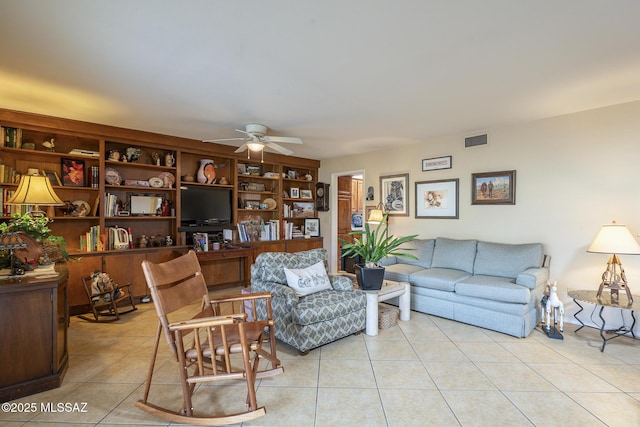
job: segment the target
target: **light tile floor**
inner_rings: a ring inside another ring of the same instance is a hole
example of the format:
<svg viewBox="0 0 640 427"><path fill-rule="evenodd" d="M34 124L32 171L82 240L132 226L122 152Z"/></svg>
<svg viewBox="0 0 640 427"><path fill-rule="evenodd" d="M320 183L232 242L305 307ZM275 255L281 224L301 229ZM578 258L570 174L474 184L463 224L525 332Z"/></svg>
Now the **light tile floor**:
<svg viewBox="0 0 640 427"><path fill-rule="evenodd" d="M258 381L258 403L268 409L265 416L244 424L248 426L506 426L627 426L640 425L640 342L627 338L618 338L608 343L604 353L600 352L601 341L597 330L585 328L576 334L574 325L566 325L564 340L550 340L538 328L525 340L412 311L411 320L382 331L374 338L361 333L311 351L306 357L284 344L278 344L278 353L285 369L284 375ZM64 425L168 425L136 408L133 403L142 397L144 381L151 355L157 321L153 304L141 304L138 311L125 315L121 321L109 324L94 324L72 317L69 331L70 365L61 388L16 400L21 403L86 403L86 412L0 412L0 425L15 426L29 424ZM151 400L181 403L181 388L176 384L177 371L164 340L155 378L161 383L152 388ZM245 390L241 385L203 386L196 393L196 405L231 407L244 402Z"/></svg>

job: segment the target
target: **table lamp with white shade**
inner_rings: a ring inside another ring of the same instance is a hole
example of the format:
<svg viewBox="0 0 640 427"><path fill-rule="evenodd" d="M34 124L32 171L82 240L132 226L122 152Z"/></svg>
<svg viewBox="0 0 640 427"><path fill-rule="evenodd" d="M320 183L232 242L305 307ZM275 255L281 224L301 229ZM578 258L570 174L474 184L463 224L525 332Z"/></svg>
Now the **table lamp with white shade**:
<svg viewBox="0 0 640 427"><path fill-rule="evenodd" d="M610 254L606 269L602 276L602 280L597 293L598 299L602 294L605 287L610 289L612 302L618 300L618 295L620 290L625 290L629 305L633 302L633 298L627 282L626 276L618 255L636 255L640 254L640 245L625 225L617 224L614 220L611 224L603 225L590 246L586 251L592 253L599 253Z"/></svg>

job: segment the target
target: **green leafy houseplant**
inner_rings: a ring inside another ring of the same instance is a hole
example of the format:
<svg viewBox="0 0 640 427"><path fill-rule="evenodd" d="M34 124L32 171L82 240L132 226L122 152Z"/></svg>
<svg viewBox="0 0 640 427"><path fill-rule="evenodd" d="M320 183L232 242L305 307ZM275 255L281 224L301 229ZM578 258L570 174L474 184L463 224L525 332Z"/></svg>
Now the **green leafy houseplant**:
<svg viewBox="0 0 640 427"><path fill-rule="evenodd" d="M380 260L389 255L399 256L417 260L418 258L411 254L406 252L414 249L401 248L401 245L416 238L419 235L413 235L401 237L387 236L387 226L386 226L388 214L385 214L382 221L373 229L365 221L364 230L353 231L348 234L354 236L354 242L349 242L341 238L340 240L343 244L342 248L343 250L342 256L359 256L365 261L365 267L371 268L377 267Z"/></svg>
<svg viewBox="0 0 640 427"><path fill-rule="evenodd" d="M364 265L360 266L356 265L356 277L360 286L364 290L379 290L384 280L384 268L378 265L379 261L385 257L391 255L404 257L412 259L419 259L406 251L414 250L409 248L401 248L401 245L416 238L418 235L413 235L401 237L387 236L387 220L388 214L385 214L382 221L374 229L366 222L364 226L364 230L353 231L349 234L354 236L354 241L350 242L340 239L343 244L343 257L350 256L360 256L364 261Z"/></svg>
<svg viewBox="0 0 640 427"><path fill-rule="evenodd" d="M45 216L33 216L30 214L13 214L12 219L7 222L0 223L0 234L11 232L22 232L36 240L42 245L51 245L57 248L61 256L64 260L68 260L69 256L66 247L66 242L63 237L51 235L51 230L48 226L51 220ZM0 266L5 266L9 264L10 255L8 251L0 251Z"/></svg>

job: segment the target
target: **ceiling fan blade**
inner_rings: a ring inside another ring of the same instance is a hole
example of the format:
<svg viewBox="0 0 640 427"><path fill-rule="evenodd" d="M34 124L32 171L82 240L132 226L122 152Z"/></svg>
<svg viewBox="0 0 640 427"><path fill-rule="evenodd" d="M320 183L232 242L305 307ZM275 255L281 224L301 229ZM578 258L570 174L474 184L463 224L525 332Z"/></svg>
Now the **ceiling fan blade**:
<svg viewBox="0 0 640 427"><path fill-rule="evenodd" d="M285 155L289 155L293 154L293 151L279 145L272 142L267 142L266 141L265 146L270 148L280 153Z"/></svg>
<svg viewBox="0 0 640 427"><path fill-rule="evenodd" d="M303 144L303 143L302 139L295 137L291 137L271 136L266 136L263 138L265 142L277 142L288 143L299 144Z"/></svg>
<svg viewBox="0 0 640 427"><path fill-rule="evenodd" d="M227 138L223 139L213 139L203 140L202 142L208 143L215 142L231 141L242 140L246 140L246 138Z"/></svg>
<svg viewBox="0 0 640 427"><path fill-rule="evenodd" d="M240 146L240 147L233 152L238 153L245 151L248 147L246 142Z"/></svg>

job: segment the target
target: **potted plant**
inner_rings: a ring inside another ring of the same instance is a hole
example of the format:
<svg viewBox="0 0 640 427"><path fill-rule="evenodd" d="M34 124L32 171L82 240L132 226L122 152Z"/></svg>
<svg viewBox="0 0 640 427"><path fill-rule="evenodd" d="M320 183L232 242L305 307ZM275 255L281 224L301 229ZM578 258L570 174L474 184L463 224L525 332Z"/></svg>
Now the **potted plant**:
<svg viewBox="0 0 640 427"><path fill-rule="evenodd" d="M342 256L358 256L364 261L364 265L356 265L356 276L358 283L363 290L380 290L384 279L384 268L378 265L379 261L385 257L391 255L405 257L418 260L418 258L411 254L406 252L413 249L403 248L399 246L414 239L418 236L414 235L402 237L389 236L387 232L387 222L388 214L385 214L382 221L374 228L370 227L369 223L365 222L363 230L352 231L349 234L354 237L353 242L349 242L343 239L339 239L343 244L342 248L343 250Z"/></svg>
<svg viewBox="0 0 640 427"><path fill-rule="evenodd" d="M45 257L42 261L47 262L66 261L70 259L66 247L66 242L63 237L51 235L51 230L48 226L51 220L45 216L35 216L28 213L26 214L13 214L12 219L7 222L0 223L0 234L4 234L10 232L18 232L23 233L35 240L40 247L40 251ZM8 251L0 251L0 267L5 267L9 265L10 259L10 255Z"/></svg>

